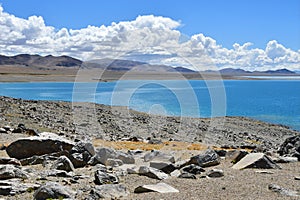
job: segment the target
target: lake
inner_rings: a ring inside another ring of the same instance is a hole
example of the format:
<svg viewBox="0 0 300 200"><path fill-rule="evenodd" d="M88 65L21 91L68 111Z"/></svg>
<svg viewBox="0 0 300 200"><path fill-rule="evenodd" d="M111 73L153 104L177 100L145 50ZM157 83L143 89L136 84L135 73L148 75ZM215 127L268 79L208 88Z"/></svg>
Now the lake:
<svg viewBox="0 0 300 200"><path fill-rule="evenodd" d="M176 81L144 80L142 81L122 81L98 83L68 83L64 82L14 83L0 83L0 95L33 100L58 100L79 102L77 101L94 102L109 105L117 105L128 106L133 109L149 113L177 116L204 117L219 116L242 116L249 117L273 123L282 124L292 127L293 129L300 130L300 80L230 80L218 81L190 80L191 81L180 80Z"/></svg>

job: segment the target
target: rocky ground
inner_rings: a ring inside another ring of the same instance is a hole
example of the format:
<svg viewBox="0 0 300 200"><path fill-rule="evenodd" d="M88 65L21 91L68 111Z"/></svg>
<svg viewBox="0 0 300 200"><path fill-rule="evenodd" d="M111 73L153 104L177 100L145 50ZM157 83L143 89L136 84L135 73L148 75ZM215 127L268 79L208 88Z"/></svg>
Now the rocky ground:
<svg viewBox="0 0 300 200"><path fill-rule="evenodd" d="M129 110L123 107L112 107L87 103L78 103L39 101L29 101L4 97L0 97L0 141L2 151L0 151L0 199L97 199L101 198L114 199L298 199L300 190L300 137L299 132L292 130L285 126L270 124L242 117L231 117L208 119L185 118L156 116Z"/></svg>

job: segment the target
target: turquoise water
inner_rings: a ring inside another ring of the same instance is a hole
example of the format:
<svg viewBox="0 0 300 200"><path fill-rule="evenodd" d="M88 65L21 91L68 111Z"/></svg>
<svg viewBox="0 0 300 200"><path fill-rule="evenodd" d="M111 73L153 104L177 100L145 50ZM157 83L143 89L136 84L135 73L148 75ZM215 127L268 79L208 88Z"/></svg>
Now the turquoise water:
<svg viewBox="0 0 300 200"><path fill-rule="evenodd" d="M225 116L245 116L269 122L287 125L297 130L300 130L300 80L241 80L207 81L197 80L187 81L183 80L177 81L124 81L101 83L62 83L0 83L0 95L26 99L41 100L85 101L91 102L95 102L108 105L119 105L128 106L133 109L146 112L157 114L198 117Z"/></svg>

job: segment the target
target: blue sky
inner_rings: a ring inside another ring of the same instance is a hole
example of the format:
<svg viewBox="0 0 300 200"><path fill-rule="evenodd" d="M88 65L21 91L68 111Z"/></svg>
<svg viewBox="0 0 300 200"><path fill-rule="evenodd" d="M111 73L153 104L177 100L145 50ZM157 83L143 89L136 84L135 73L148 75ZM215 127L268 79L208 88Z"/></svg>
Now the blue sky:
<svg viewBox="0 0 300 200"><path fill-rule="evenodd" d="M90 0L81 1L67 0L53 0L49 1L33 0L0 0L5 10L19 17L26 18L32 15L42 16L47 24L59 29L64 27L75 29L83 28L89 25L94 25L99 26L103 24L108 25L113 22L133 20L139 15L147 15L151 14L161 16L169 17L175 20L181 20L182 26L178 28L183 34L192 35L198 33L202 33L215 39L224 47L231 48L234 43L239 43L252 42L254 47L258 47L262 48L271 40L275 40L287 47L296 50L300 49L300 0L229 0L225 1L221 0L189 0L185 1L163 0L112 0L108 1Z"/></svg>
<svg viewBox="0 0 300 200"><path fill-rule="evenodd" d="M63 0L42 1L38 0L0 0L0 54L13 55L21 53L63 55L68 55L85 60L97 57L115 57L117 52L125 54L128 58L145 61L146 57L152 59L148 62L166 64L174 66L184 66L184 63L174 56L189 58L208 67L212 65L221 68L230 67L251 70L276 69L283 68L300 69L300 0L188 0L184 1L164 0L112 0L108 1L90 0L81 1ZM204 62L203 54L209 55L209 62Z"/></svg>

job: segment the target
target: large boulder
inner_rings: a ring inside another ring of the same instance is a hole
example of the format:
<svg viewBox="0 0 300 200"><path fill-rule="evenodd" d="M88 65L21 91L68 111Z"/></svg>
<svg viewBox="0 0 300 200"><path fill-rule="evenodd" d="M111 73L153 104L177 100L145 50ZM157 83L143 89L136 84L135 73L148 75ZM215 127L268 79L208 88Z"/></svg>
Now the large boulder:
<svg viewBox="0 0 300 200"><path fill-rule="evenodd" d="M33 195L35 200L55 199L61 199L68 198L72 199L74 196L74 192L64 186L63 186L58 183L53 182L49 182L44 185L38 188Z"/></svg>
<svg viewBox="0 0 300 200"><path fill-rule="evenodd" d="M293 136L286 139L284 142L280 147L278 152L281 156L286 155L284 156L297 157L300 162L300 135L296 135L298 136Z"/></svg>
<svg viewBox="0 0 300 200"><path fill-rule="evenodd" d="M70 153L69 157L75 168L83 167L86 166L91 159L95 154L95 150L94 147L91 142L85 141L79 141L74 145L70 151Z"/></svg>
<svg viewBox="0 0 300 200"><path fill-rule="evenodd" d="M74 147L74 143L59 136L53 133L52 133L45 132L40 134L40 136L35 136L24 138L19 139L10 144L6 149L7 154L11 157L13 158L22 159L34 156L35 155L42 155L49 154L62 151L64 150L69 151Z"/></svg>
<svg viewBox="0 0 300 200"><path fill-rule="evenodd" d="M239 169L252 168L271 169L280 169L280 166L279 166L271 159L263 153L251 153L247 155L234 165L231 167L234 169Z"/></svg>
<svg viewBox="0 0 300 200"><path fill-rule="evenodd" d="M197 165L201 167L207 167L214 166L220 164L220 157L214 150L210 149L209 149L204 152L204 153L191 157L189 162L187 163L189 164L193 164Z"/></svg>

